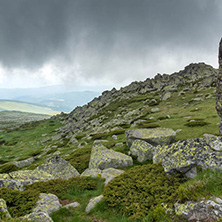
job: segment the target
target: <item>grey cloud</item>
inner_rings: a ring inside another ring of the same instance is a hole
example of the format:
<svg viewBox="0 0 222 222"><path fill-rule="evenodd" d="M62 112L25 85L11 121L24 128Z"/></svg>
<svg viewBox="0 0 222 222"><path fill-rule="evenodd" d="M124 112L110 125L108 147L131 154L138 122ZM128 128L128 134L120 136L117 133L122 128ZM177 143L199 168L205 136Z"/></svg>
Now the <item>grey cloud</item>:
<svg viewBox="0 0 222 222"><path fill-rule="evenodd" d="M150 65L156 64L154 60L161 56L161 47L164 49L162 53L173 52L177 57L184 53L189 54L187 50L192 49L194 53L215 53L220 37L221 33L220 29L222 21L222 8L218 7L221 3L219 0L126 0L17 0L0 0L0 62L6 67L12 68L21 67L29 69L35 69L41 66L48 61L55 60L59 63L70 67L70 74L67 74L67 79L71 76L75 77L74 67L80 64L82 76L89 77L107 75L111 78L127 78L127 73L135 73L138 69L138 76L142 72ZM155 54L155 50L160 52L159 56Z"/></svg>

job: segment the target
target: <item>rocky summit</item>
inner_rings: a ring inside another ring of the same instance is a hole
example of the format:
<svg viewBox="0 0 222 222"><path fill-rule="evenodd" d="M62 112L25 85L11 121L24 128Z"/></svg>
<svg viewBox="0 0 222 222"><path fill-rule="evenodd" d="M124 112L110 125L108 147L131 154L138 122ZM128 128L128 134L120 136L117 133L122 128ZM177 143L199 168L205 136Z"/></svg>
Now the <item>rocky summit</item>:
<svg viewBox="0 0 222 222"><path fill-rule="evenodd" d="M107 91L84 106L77 107L69 114L62 113L49 119L25 124L15 129L5 129L0 132L0 218L4 221L67 221L93 221L106 222L123 221L167 221L171 222L190 221L220 221L222 217L222 190L221 186L222 176L222 140L218 128L221 117L220 108L221 98L219 81L221 69L221 63L219 72L211 66L203 63L187 65L183 70L170 74L157 74L154 78L139 82L134 82L123 88ZM221 54L218 59L221 62Z"/></svg>

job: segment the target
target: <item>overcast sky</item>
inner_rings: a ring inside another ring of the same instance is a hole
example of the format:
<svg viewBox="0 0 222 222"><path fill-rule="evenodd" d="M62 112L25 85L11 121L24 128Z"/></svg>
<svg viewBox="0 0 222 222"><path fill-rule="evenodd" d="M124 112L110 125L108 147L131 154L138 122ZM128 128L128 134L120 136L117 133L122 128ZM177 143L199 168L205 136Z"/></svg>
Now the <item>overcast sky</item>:
<svg viewBox="0 0 222 222"><path fill-rule="evenodd" d="M21 87L34 87L46 85L65 84L74 89L78 86L113 87L124 86L130 82L144 80L149 77L153 77L158 73L172 73L180 70L190 63L204 62L217 68L218 45L222 34L222 0L217 0L0 0L0 88Z"/></svg>

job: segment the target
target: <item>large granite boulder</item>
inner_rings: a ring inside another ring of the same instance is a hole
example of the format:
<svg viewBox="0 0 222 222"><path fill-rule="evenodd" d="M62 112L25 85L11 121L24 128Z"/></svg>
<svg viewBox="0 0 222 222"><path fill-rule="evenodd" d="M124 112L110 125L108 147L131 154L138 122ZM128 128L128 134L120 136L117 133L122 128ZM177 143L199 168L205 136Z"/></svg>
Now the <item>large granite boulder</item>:
<svg viewBox="0 0 222 222"><path fill-rule="evenodd" d="M23 168L23 167L31 165L35 160L34 157L30 157L30 158L20 161L17 161L13 162L14 165L19 168Z"/></svg>
<svg viewBox="0 0 222 222"><path fill-rule="evenodd" d="M131 157L122 153L114 151L115 150L109 149L108 149L104 146L100 144L94 144L91 153L91 155L89 164L89 168L97 168L102 170L108 168L114 168L131 166L133 165L133 161Z"/></svg>
<svg viewBox="0 0 222 222"><path fill-rule="evenodd" d="M222 216L222 200L219 198L211 198L210 200L206 200L198 202L193 202L189 201L184 204L175 203L175 213L180 216L182 216L190 222L198 221L201 222L212 222L219 221L219 220Z"/></svg>
<svg viewBox="0 0 222 222"><path fill-rule="evenodd" d="M37 167L34 171L40 172L42 171L46 173L51 174L56 180L56 178L63 179L68 179L72 177L75 177L80 175L78 172L71 164L60 157L59 156L56 156L49 158L46 162Z"/></svg>
<svg viewBox="0 0 222 222"><path fill-rule="evenodd" d="M174 130L167 128L163 128L159 127L161 128L147 129L135 129L127 131L126 132L126 141L128 146L131 147L132 144L134 140L142 140L147 142L154 146L161 145L167 145L173 143L175 140L176 133Z"/></svg>
<svg viewBox="0 0 222 222"><path fill-rule="evenodd" d="M97 177L101 177L102 171L102 170L95 168L90 168L92 169L88 168L81 174L81 177L92 177L96 178Z"/></svg>
<svg viewBox="0 0 222 222"><path fill-rule="evenodd" d="M148 143L142 140L134 140L131 147L130 148L131 155L137 157L137 160L140 162L145 162L147 160L151 160L153 159L153 155L154 153L155 147Z"/></svg>
<svg viewBox="0 0 222 222"><path fill-rule="evenodd" d="M21 180L5 179L0 179L0 188L2 188L2 187L11 189L15 190L24 191L25 189L25 185L27 185L31 184L31 183L30 179L29 181Z"/></svg>
<svg viewBox="0 0 222 222"><path fill-rule="evenodd" d="M153 159L154 163L162 162L162 164L166 173L173 174L176 172L180 172L189 178L192 178L196 176L196 165L204 169L210 168L213 169L222 169L222 153L214 149L213 145L219 143L214 143L211 141L219 138L213 138L201 138L185 140L169 145L163 146L156 146L155 153Z"/></svg>

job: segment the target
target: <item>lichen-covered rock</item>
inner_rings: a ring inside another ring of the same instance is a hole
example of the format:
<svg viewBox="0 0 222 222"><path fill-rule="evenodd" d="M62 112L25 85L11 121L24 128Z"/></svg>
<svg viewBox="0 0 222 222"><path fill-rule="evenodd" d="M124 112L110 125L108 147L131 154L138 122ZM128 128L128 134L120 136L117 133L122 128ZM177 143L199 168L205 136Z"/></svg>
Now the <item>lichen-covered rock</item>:
<svg viewBox="0 0 222 222"><path fill-rule="evenodd" d="M18 180L30 180L34 182L37 181L44 181L52 179L54 179L54 177L50 174L46 172L42 171L32 170L20 170L22 171L18 171L10 172L9 175L11 178L11 179Z"/></svg>
<svg viewBox="0 0 222 222"><path fill-rule="evenodd" d="M80 174L78 172L71 164L60 157L59 156L55 156L50 158L44 163L37 167L34 171L42 171L52 175L54 178L67 179L71 178L72 177L79 176Z"/></svg>
<svg viewBox="0 0 222 222"><path fill-rule="evenodd" d="M162 162L165 172L172 174L176 172L179 172L190 178L196 177L196 171L195 169L197 165L203 169L211 168L214 169L222 169L222 153L213 150L211 146L212 142L215 138L198 138L196 139L192 139L180 141L176 143L170 145L164 146L156 146L155 153L153 159L154 163Z"/></svg>
<svg viewBox="0 0 222 222"><path fill-rule="evenodd" d="M106 168L108 169L104 169L102 172L101 177L105 179L105 185L106 185L112 180L116 177L120 175L125 172L125 171L117 169L111 168Z"/></svg>
<svg viewBox="0 0 222 222"><path fill-rule="evenodd" d="M4 199L0 199L0 213L3 214L5 218L10 217L11 217L11 216L7 209L6 201ZM1 217L0 215L0 222L2 218Z"/></svg>
<svg viewBox="0 0 222 222"><path fill-rule="evenodd" d="M131 157L122 153L114 151L115 150L109 149L108 149L104 146L100 144L94 144L92 149L90 159L89 166L90 170L92 168L97 168L102 170L108 168L113 167L111 168L125 167L133 165L133 161Z"/></svg>
<svg viewBox="0 0 222 222"><path fill-rule="evenodd" d="M128 146L131 147L132 144L134 140L143 140L155 146L160 145L167 145L174 142L175 140L176 133L174 130L167 128L156 128L152 129L135 129L127 131L126 132L126 141Z"/></svg>
<svg viewBox="0 0 222 222"><path fill-rule="evenodd" d="M33 212L33 213L26 215L23 217L21 218L26 219L37 222L53 222L52 218L46 213L44 212Z"/></svg>
<svg viewBox="0 0 222 222"><path fill-rule="evenodd" d="M32 211L35 212L43 212L49 215L50 214L55 211L61 208L62 207L57 196L53 194L49 194L41 193L39 197L39 199L36 204L33 208Z"/></svg>
<svg viewBox="0 0 222 222"><path fill-rule="evenodd" d="M144 141L140 140L134 140L131 147L130 148L131 155L137 157L137 159L139 162L143 162L147 160L152 160L155 147L148 143Z"/></svg>
<svg viewBox="0 0 222 222"><path fill-rule="evenodd" d="M101 176L102 172L102 170L95 168L90 168L92 169L88 168L81 174L81 177L87 177L88 176L96 178L97 177Z"/></svg>
<svg viewBox="0 0 222 222"><path fill-rule="evenodd" d="M34 157L30 157L30 158L20 161L17 161L13 162L14 165L19 168L23 168L23 167L31 165L35 160Z"/></svg>
<svg viewBox="0 0 222 222"><path fill-rule="evenodd" d="M4 173L5 174L0 174L0 180L3 179L11 179L11 178L8 174Z"/></svg>
<svg viewBox="0 0 222 222"><path fill-rule="evenodd" d="M175 213L180 216L182 216L187 219L187 221L194 222L192 221L213 222L218 221L222 216L222 206L221 202L219 203L214 200L215 198L213 198L210 200L206 200L198 202L192 202L190 201L184 204L175 203ZM218 198L216 198L216 199L220 199Z"/></svg>
<svg viewBox="0 0 222 222"><path fill-rule="evenodd" d="M164 101L165 101L172 97L172 93L170 92L165 92L164 95L163 93L161 97L163 98L161 98L163 102Z"/></svg>
<svg viewBox="0 0 222 222"><path fill-rule="evenodd" d="M85 210L87 212L88 212L96 206L96 204L100 202L101 200L102 202L103 196L104 195L100 195L100 196L95 197L91 199L90 200Z"/></svg>
<svg viewBox="0 0 222 222"><path fill-rule="evenodd" d="M2 187L11 189L15 190L24 191L25 187L25 185L31 184L31 181L21 180L5 179L0 179L0 188L2 188Z"/></svg>

